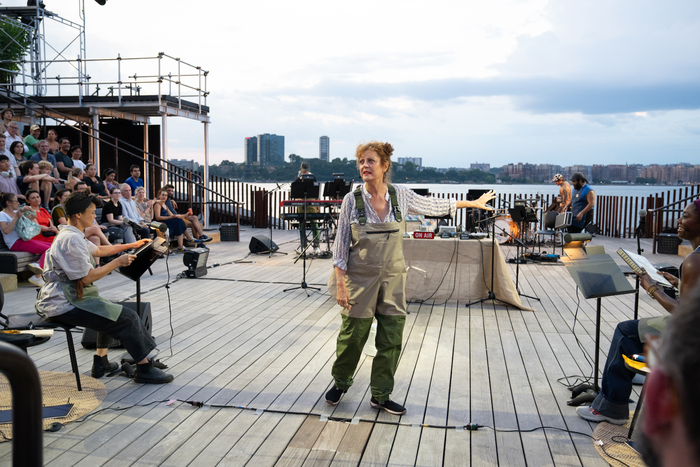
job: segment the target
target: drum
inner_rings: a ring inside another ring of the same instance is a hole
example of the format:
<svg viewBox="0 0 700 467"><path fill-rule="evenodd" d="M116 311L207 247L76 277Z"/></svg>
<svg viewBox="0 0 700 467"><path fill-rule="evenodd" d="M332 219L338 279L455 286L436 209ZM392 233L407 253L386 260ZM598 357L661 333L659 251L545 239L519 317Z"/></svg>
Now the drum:
<svg viewBox="0 0 700 467"><path fill-rule="evenodd" d="M519 234L519 229L517 223L514 222L510 216L505 216L500 218L495 221L496 228L495 237L496 241L500 244L504 244L512 241L512 240L508 233L513 237L517 238Z"/></svg>

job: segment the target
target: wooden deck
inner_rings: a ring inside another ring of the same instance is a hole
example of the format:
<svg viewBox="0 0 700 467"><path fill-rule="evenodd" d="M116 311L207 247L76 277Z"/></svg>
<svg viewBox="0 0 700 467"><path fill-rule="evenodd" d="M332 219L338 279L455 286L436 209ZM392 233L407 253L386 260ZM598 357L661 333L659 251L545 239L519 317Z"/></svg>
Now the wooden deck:
<svg viewBox="0 0 700 467"><path fill-rule="evenodd" d="M296 231L274 231L274 239L289 256L247 256L250 236L268 233L247 228L242 234L242 243L212 243L208 264L221 263L201 279L179 279L169 287L174 335L171 346L165 259L154 264L154 276L143 276L143 300L153 304L154 334L161 350L159 358L169 365L176 381L164 386L138 385L121 376L101 379L110 391L101 408L126 408L122 410L105 410L80 423L72 423L56 433L44 433L45 466L209 465L289 466L296 465L395 465L607 466L587 437L553 429L528 432L460 431L453 428L431 428L418 425L456 426L475 423L504 430L525 430L545 426L592 434L593 426L576 416L573 408L566 405L570 392L556 380L566 375L590 375L591 369L576 341L575 334L587 353L594 355L595 302L581 299L574 336L572 330L577 304L575 285L561 264L520 266L520 292L541 298L541 302L523 299L537 310L530 313L490 302L468 308L455 300L444 304L410 304L393 399L406 405L408 412L403 418L378 412L369 406L370 356L361 359L354 385L335 409L322 399L331 382L330 372L340 320L339 309L322 285L321 293L281 292L301 282L301 262L294 264L292 252L298 244ZM601 356L604 361L615 324L633 316L633 294L603 300ZM29 350L39 370L70 372L64 336L57 335L47 344ZM135 293L134 283L115 273L97 283L103 296L119 301ZM25 281L18 291L6 294L5 313L32 311L35 290ZM331 260L315 260L308 264L308 283L325 284L331 269ZM193 407L182 402L147 404L171 399L197 400L216 405L244 406L279 411L274 413L232 408ZM636 249L632 241L597 237L592 244L602 244L610 254L620 246ZM644 294L640 296L640 317L662 314L661 309ZM318 415L289 414L284 412L323 414L364 421L358 423L321 422ZM89 375L93 353L79 347L78 356L82 373ZM180 254L168 260L171 281L184 269ZM0 466L11 464L12 443L0 443ZM652 262L679 265L679 256L655 255ZM398 422L402 425L369 423L365 421ZM505 256L515 256L510 247L504 247Z"/></svg>

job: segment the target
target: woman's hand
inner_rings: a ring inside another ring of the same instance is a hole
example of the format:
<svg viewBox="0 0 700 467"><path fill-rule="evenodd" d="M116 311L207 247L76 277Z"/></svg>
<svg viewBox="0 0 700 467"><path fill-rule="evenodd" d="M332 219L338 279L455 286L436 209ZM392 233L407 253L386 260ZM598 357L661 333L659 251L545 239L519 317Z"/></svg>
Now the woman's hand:
<svg viewBox="0 0 700 467"><path fill-rule="evenodd" d="M136 258L138 256L134 255L125 254L120 256L113 261L117 262L118 267L122 267L130 265Z"/></svg>
<svg viewBox="0 0 700 467"><path fill-rule="evenodd" d="M493 207L486 205L486 203L497 197L492 189L490 191L484 194L474 201L475 207L486 210L493 211Z"/></svg>
<svg viewBox="0 0 700 467"><path fill-rule="evenodd" d="M678 288L679 286L679 279L675 276L666 272L659 272L673 287Z"/></svg>
<svg viewBox="0 0 700 467"><path fill-rule="evenodd" d="M139 240L130 244L129 245L129 249L136 248L136 249L139 248L145 244L150 242L153 240L149 239L143 239Z"/></svg>
<svg viewBox="0 0 700 467"><path fill-rule="evenodd" d="M647 291L653 286L659 284L651 278L644 268L642 268L642 272L640 273L635 271L635 273L640 279L640 284L642 288L646 291Z"/></svg>
<svg viewBox="0 0 700 467"><path fill-rule="evenodd" d="M336 301L341 307L350 311L351 307L349 300L349 294L346 286L344 282L338 281L337 286Z"/></svg>

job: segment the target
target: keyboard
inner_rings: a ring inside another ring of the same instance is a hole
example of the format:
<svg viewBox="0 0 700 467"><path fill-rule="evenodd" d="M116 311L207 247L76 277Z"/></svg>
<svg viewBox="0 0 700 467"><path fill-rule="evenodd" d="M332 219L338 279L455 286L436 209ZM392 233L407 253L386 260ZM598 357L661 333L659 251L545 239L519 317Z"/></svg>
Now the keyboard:
<svg viewBox="0 0 700 467"><path fill-rule="evenodd" d="M333 214L321 213L281 213L280 215L282 219L289 221L303 221L305 214L308 221L317 220L324 220L329 214L332 218L337 219L337 215Z"/></svg>
<svg viewBox="0 0 700 467"><path fill-rule="evenodd" d="M341 206L342 200L306 200L306 206L317 207ZM292 200L285 200L280 202L279 205L281 207L303 207L305 202L299 199Z"/></svg>

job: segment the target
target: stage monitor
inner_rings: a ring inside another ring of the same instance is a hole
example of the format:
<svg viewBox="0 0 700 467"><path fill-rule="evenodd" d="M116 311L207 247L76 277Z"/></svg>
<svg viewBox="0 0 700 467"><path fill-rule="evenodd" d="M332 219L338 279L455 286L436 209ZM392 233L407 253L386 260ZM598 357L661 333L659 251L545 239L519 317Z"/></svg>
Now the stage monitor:
<svg viewBox="0 0 700 467"><path fill-rule="evenodd" d="M573 214L570 212L561 213L557 215L554 227L556 230L563 229L569 227L572 223L573 218Z"/></svg>
<svg viewBox="0 0 700 467"><path fill-rule="evenodd" d="M197 278L207 274L207 261L209 253L209 249L205 248L195 248L184 251L183 262L188 269L184 272L186 276L192 278L192 277Z"/></svg>

